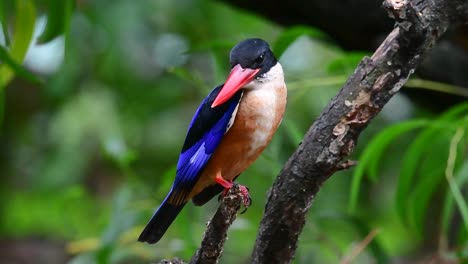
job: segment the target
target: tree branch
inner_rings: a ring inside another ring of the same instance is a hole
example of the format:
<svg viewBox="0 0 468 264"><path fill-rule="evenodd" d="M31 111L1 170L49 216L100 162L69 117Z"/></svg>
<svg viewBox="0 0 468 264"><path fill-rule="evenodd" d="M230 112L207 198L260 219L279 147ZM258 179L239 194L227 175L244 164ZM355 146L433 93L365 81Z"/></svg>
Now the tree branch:
<svg viewBox="0 0 468 264"><path fill-rule="evenodd" d="M288 263L292 261L297 247L297 241L305 222L305 216L321 186L331 175L342 167L341 163L353 150L360 134L394 94L400 89L451 23L468 19L468 1L458 0L385 0L384 6L392 17L397 21L397 25L371 57L365 57L337 95L330 102L308 131L302 143L283 168L269 193L268 200L258 233L255 247L252 256L252 263Z"/></svg>
<svg viewBox="0 0 468 264"><path fill-rule="evenodd" d="M200 247L192 258L189 264L208 264L217 263L223 252L223 247L227 237L227 231L235 219L243 201L243 197L237 184L234 184L226 196L223 197L219 208L208 224Z"/></svg>

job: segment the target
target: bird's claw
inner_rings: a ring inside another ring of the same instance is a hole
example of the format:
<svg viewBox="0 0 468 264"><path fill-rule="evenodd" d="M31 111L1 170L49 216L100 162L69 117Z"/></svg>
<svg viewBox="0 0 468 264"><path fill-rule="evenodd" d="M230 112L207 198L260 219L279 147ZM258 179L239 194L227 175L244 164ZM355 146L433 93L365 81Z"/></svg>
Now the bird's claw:
<svg viewBox="0 0 468 264"><path fill-rule="evenodd" d="M252 202L251 196L250 196L248 187L242 185L238 185L240 192L241 193L244 207L244 211L243 209L240 213L241 214L245 213L250 206L251 206Z"/></svg>
<svg viewBox="0 0 468 264"><path fill-rule="evenodd" d="M239 189L242 199L242 201L244 208L240 213L241 214L245 213L252 203L252 201L251 197L249 193L249 188L245 186L238 184L235 185L239 188ZM224 189L224 190L218 198L218 202L219 201L229 193L230 188L228 189Z"/></svg>

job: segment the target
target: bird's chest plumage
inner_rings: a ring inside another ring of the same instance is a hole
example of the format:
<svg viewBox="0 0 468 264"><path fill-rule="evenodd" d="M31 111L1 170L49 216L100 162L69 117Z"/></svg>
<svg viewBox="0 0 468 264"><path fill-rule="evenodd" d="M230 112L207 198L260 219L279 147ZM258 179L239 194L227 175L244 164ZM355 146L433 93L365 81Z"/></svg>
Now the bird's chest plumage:
<svg viewBox="0 0 468 264"><path fill-rule="evenodd" d="M224 179L231 180L237 176L255 161L271 140L281 121L285 111L286 103L286 88L283 80L269 84L276 86L259 89L246 90L239 104L238 110L232 125L224 137L209 163L206 169L206 173L212 174L219 171Z"/></svg>
<svg viewBox="0 0 468 264"><path fill-rule="evenodd" d="M232 130L227 132L230 133L239 135L237 143L243 145L245 150L243 154L244 158L249 158L252 156L258 156L257 152L263 150L270 141L280 122L284 113L285 104L282 104L281 91L273 92L266 90L254 90L246 93L239 106L239 109Z"/></svg>
<svg viewBox="0 0 468 264"><path fill-rule="evenodd" d="M233 115L231 125L200 175L199 179L194 187L190 196L191 198L201 192L206 186L214 184L216 175L220 175L227 180L233 180L255 161L271 140L281 121L285 112L287 92L283 77L282 66L278 63L261 82L251 83L251 86L246 88L237 109Z"/></svg>

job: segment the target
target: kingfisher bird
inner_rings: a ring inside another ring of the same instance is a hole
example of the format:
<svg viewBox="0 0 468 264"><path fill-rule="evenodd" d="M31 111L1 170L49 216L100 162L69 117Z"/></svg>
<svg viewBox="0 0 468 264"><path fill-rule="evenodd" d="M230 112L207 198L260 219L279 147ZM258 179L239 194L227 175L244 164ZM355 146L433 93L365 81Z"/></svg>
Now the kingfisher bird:
<svg viewBox="0 0 468 264"><path fill-rule="evenodd" d="M230 53L230 59L231 71L225 83L213 89L200 105L193 116L178 160L175 180L171 189L142 232L137 240L153 244L159 241L179 213L190 199L195 205L199 206L204 204L224 190L223 195L233 186L233 181L256 160L269 143L280 124L284 114L286 106L287 91L281 64L276 59L267 42L259 38L245 39L233 47ZM239 185L242 194L245 207L249 206L251 202L247 187Z"/></svg>

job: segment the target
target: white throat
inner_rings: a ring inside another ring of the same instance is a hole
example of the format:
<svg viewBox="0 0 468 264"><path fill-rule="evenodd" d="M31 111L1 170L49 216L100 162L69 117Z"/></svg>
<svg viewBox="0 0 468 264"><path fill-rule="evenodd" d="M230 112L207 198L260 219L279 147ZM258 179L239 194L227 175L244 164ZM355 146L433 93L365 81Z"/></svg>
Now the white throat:
<svg viewBox="0 0 468 264"><path fill-rule="evenodd" d="M278 62L271 70L260 76L246 86L246 90L240 103L239 113L242 117L243 121L252 133L249 135L250 139L250 147L247 154L253 154L267 145L282 119L284 113L286 102L286 89L282 67Z"/></svg>
<svg viewBox="0 0 468 264"><path fill-rule="evenodd" d="M280 87L285 84L284 83L284 75L283 70L281 65L278 61L269 71L261 75L246 85L245 84L244 88L249 90L252 89L260 89L268 87Z"/></svg>

